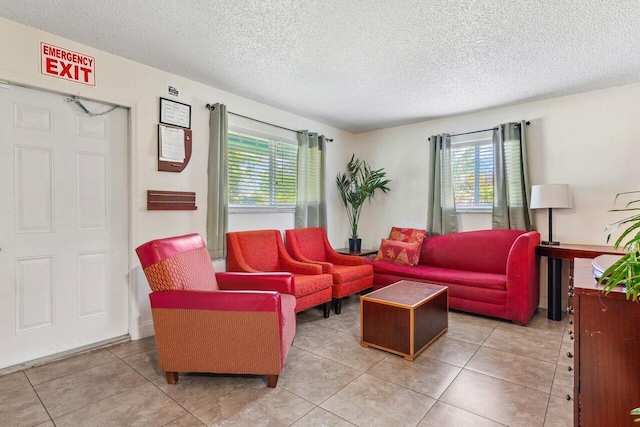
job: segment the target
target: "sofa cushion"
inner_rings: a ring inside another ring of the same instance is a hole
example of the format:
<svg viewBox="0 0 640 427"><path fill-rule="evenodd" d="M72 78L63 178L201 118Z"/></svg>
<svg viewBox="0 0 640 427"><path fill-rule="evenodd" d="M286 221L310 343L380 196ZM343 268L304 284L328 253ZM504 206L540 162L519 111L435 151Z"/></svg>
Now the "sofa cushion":
<svg viewBox="0 0 640 427"><path fill-rule="evenodd" d="M380 249L375 259L377 261L384 261L396 264L411 266L416 265L419 259L419 251L421 244L417 242L411 243L385 239L381 239Z"/></svg>
<svg viewBox="0 0 640 427"><path fill-rule="evenodd" d="M404 277L408 280L415 279L423 281L432 281L439 284L455 284L495 290L506 290L506 275L502 274L483 273L449 269L420 265L414 266L398 265L387 262L382 262L376 261L373 264L375 274L397 275Z"/></svg>
<svg viewBox="0 0 640 427"><path fill-rule="evenodd" d="M336 264L333 264L334 270L332 274L333 278L334 284L344 283L360 279L369 276L373 276L373 270L370 265L348 266Z"/></svg>
<svg viewBox="0 0 640 427"><path fill-rule="evenodd" d="M506 274L507 259L514 241L525 232L520 230L481 230L427 237L423 243L420 256L419 264L441 268L498 274Z"/></svg>

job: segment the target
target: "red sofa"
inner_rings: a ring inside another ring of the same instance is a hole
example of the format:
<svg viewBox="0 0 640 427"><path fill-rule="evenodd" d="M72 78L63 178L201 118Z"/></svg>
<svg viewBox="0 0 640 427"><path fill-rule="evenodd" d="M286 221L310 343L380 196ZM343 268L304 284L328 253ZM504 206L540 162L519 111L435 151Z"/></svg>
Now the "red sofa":
<svg viewBox="0 0 640 427"><path fill-rule="evenodd" d="M534 250L540 242L540 235L537 231L528 232L517 230L482 230L427 237L422 244L420 256L418 264L413 266L401 265L383 261L373 261L374 275L374 290L402 280L413 280L449 286L449 308L511 320L515 324L526 325L539 304L539 262Z"/></svg>

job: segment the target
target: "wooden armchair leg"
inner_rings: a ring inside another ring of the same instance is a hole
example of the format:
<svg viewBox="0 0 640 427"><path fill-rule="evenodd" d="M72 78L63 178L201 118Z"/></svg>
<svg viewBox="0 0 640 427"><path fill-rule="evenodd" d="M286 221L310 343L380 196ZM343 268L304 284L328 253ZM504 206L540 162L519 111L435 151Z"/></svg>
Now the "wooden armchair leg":
<svg viewBox="0 0 640 427"><path fill-rule="evenodd" d="M270 388L275 388L277 384L279 376L280 375L267 375L267 386Z"/></svg>
<svg viewBox="0 0 640 427"><path fill-rule="evenodd" d="M168 385L169 384L176 384L178 381L178 372L166 372L166 377Z"/></svg>

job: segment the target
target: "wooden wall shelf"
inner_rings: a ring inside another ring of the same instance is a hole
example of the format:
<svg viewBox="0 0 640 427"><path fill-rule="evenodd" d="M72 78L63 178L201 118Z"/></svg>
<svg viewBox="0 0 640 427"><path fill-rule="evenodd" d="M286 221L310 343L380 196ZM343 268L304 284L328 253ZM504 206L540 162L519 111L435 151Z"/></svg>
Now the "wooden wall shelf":
<svg viewBox="0 0 640 427"><path fill-rule="evenodd" d="M152 190L147 190L147 210L197 210L196 201L196 192L190 192L168 191Z"/></svg>

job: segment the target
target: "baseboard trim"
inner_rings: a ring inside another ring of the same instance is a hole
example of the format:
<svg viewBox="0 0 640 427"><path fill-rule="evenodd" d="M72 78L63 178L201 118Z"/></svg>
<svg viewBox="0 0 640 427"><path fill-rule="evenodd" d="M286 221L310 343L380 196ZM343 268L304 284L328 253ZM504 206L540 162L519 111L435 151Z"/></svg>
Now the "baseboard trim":
<svg viewBox="0 0 640 427"><path fill-rule="evenodd" d="M61 360L73 356L92 351L99 348L111 346L122 342L131 341L131 335L127 334L106 340L80 347L58 353L4 368L0 369L0 376L17 371L23 370L48 363Z"/></svg>

